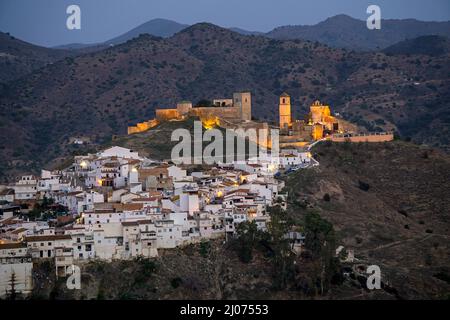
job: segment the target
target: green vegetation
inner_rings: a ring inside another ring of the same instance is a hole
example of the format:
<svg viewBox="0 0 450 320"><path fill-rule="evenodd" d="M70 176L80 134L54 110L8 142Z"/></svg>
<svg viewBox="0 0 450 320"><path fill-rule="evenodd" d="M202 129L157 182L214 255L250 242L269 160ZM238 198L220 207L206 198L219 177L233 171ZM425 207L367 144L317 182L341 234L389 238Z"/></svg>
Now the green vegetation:
<svg viewBox="0 0 450 320"><path fill-rule="evenodd" d="M54 200L50 198L50 199L44 196L43 200L36 202L32 210L28 213L28 216L32 221L42 219L47 220L52 218L56 218L58 215L62 215L67 213L67 208L61 205L55 205Z"/></svg>
<svg viewBox="0 0 450 320"><path fill-rule="evenodd" d="M262 232L258 231L256 223L253 220L252 222L246 221L238 225L236 230L237 234L236 244L236 248L238 256L242 262L247 263L252 261L253 257L253 251L259 242L262 238Z"/></svg>
<svg viewBox="0 0 450 320"><path fill-rule="evenodd" d="M205 258L207 258L209 254L211 249L211 245L210 245L209 241L202 241L200 244L200 255Z"/></svg>
<svg viewBox="0 0 450 320"><path fill-rule="evenodd" d="M243 263L251 263L257 250L266 257L270 263L272 271L272 284L274 290L281 290L294 287L299 288L307 294L323 295L327 292L332 284L339 284L342 280L339 260L335 257L336 237L332 224L314 212L307 212L303 220L297 221L277 205L269 209L271 219L266 232L258 231L255 222L245 222L238 225L237 230L237 236L232 242L231 246ZM302 256L307 256L311 258L304 259L293 252L291 241L288 236L289 232L302 229L306 237ZM297 286L296 283L305 283L311 283L306 287L301 285ZM308 270L305 274L303 269Z"/></svg>
<svg viewBox="0 0 450 320"><path fill-rule="evenodd" d="M176 277L171 280L171 284L172 288L176 289L177 288L183 283L183 281L180 277Z"/></svg>

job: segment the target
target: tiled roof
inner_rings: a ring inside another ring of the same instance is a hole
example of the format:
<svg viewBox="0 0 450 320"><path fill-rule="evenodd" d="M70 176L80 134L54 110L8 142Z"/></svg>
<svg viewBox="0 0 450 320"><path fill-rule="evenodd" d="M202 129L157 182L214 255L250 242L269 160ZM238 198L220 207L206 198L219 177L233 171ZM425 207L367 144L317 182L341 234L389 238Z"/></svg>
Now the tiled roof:
<svg viewBox="0 0 450 320"><path fill-rule="evenodd" d="M41 235L39 236L33 236L25 237L25 241L28 242L47 241L64 240L68 240L73 238L69 235Z"/></svg>

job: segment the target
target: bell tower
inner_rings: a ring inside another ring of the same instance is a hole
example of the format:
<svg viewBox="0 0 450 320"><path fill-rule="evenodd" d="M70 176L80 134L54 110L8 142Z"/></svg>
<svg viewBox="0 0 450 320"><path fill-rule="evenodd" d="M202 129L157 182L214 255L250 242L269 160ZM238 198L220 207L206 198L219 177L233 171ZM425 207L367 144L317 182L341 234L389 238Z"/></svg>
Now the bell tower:
<svg viewBox="0 0 450 320"><path fill-rule="evenodd" d="M291 117L291 108L290 97L287 93L283 93L280 97L279 104L279 122L280 130L284 132L288 132L292 124Z"/></svg>
<svg viewBox="0 0 450 320"><path fill-rule="evenodd" d="M238 107L239 108L240 116L241 120L245 121L248 120L250 121L252 116L251 107L251 93L249 92L240 92L238 93L234 93L233 96L233 105Z"/></svg>

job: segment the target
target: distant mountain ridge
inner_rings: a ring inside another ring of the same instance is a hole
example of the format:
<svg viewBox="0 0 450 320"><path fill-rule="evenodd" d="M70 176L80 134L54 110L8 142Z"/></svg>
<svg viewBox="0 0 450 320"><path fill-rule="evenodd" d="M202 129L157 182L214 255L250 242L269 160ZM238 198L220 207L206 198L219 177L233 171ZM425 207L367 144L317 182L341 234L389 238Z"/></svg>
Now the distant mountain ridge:
<svg viewBox="0 0 450 320"><path fill-rule="evenodd" d="M396 43L404 40L426 35L437 35L450 37L450 21L442 22L430 22L420 21L413 19L407 19L401 20L393 19L381 20L381 30L369 30L366 25L366 21L356 19L344 14L331 17L315 25L309 26L288 26L278 27L266 34L266 36L276 39L284 39L288 40L299 39L314 41L318 41L331 47L342 48L357 50L372 50L383 49Z"/></svg>
<svg viewBox="0 0 450 320"><path fill-rule="evenodd" d="M141 34L148 34L159 37L166 38L170 37L176 33L188 27L190 25L182 24L170 20L162 19L153 19L119 36L109 40L104 43L109 44L116 45L122 43L139 36Z"/></svg>
<svg viewBox="0 0 450 320"><path fill-rule="evenodd" d="M166 38L171 36L180 31L190 26L173 21L165 19L157 18L144 23L118 36L103 42L91 44L75 43L57 46L53 48L60 49L69 49L74 50L89 51L88 48L92 48L94 52L105 48L109 46L116 45L120 44L137 37L142 34L147 34L152 35L158 37Z"/></svg>
<svg viewBox="0 0 450 320"><path fill-rule="evenodd" d="M265 36L271 38L281 40L293 40L297 39L315 41L325 44L331 47L365 51L372 50L381 50L401 41L427 35L436 35L450 37L450 21L444 22L429 22L412 19L390 19L382 20L381 30L368 30L365 21L353 18L347 15L341 14L329 18L315 25L298 25L280 26L267 33L256 31L250 31L240 28L233 27L228 29L243 35ZM59 46L55 48L64 49L82 50L97 51L111 45L116 45L132 39L142 34L148 34L159 37L168 38L190 26L166 19L153 19L117 37L98 44L82 44L78 43Z"/></svg>

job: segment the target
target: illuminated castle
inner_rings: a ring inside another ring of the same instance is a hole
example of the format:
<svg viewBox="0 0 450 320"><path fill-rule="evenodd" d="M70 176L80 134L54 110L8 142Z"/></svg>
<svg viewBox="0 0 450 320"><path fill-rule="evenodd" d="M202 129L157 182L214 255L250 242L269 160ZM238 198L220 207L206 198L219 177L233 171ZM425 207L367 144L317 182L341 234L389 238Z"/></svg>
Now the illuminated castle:
<svg viewBox="0 0 450 320"><path fill-rule="evenodd" d="M134 126L128 127L128 134L131 134L146 131L160 123L165 121L176 120L182 120L189 117L199 117L204 124L209 127L220 124L221 121L234 122L242 122L251 121L251 92L241 92L237 93L234 93L232 99L213 99L213 106L199 106L193 107L191 102L187 101L183 101L177 104L177 107L172 109L156 109L156 118L145 122L139 123Z"/></svg>
<svg viewBox="0 0 450 320"><path fill-rule="evenodd" d="M354 126L343 120L335 117L331 115L330 106L321 104L319 101L315 101L310 107L310 111L304 120L292 120L291 111L291 104L290 97L287 93L283 93L280 97L279 108L279 125L281 134L280 139L281 146L301 146L313 141L321 139L332 134L344 131L352 131L356 129Z"/></svg>

